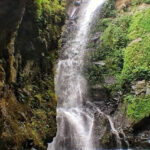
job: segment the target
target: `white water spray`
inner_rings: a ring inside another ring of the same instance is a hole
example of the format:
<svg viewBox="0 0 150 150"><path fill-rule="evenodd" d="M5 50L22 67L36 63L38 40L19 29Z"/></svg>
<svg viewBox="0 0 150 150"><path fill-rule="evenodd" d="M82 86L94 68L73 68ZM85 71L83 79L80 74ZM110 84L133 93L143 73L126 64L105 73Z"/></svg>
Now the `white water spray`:
<svg viewBox="0 0 150 150"><path fill-rule="evenodd" d="M102 5L105 0L85 0L80 7L79 15L80 15L76 24L78 28L77 32L75 33L73 38L67 41L65 45L71 45L66 48L63 54L66 59L62 60L59 60L57 68L56 79L56 93L58 98L57 119L57 134L52 143L48 145L48 150L94 150L92 135L92 131L94 119L93 115L90 111L85 109L83 104L86 100L87 88L86 81L81 74L83 67L84 62L83 61L86 46L88 38L88 32L90 28L90 24L92 23L93 17L95 14L97 9Z"/></svg>

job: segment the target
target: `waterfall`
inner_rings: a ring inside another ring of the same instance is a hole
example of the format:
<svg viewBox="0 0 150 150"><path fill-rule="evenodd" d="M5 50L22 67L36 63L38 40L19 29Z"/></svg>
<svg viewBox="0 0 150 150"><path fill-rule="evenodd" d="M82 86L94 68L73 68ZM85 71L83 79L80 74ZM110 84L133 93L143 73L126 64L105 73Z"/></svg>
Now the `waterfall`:
<svg viewBox="0 0 150 150"><path fill-rule="evenodd" d="M86 81L82 75L82 71L84 63L83 61L84 55L86 51L86 46L88 38L88 32L90 28L90 25L92 22L97 9L103 4L105 0L85 0L81 2L81 6L74 7L73 13L78 12L75 10L79 9L78 15L78 19L76 23L77 29L75 33L72 33L74 36L67 41L64 47L66 47L63 52L63 59L60 58L57 65L56 76L55 82L56 80L56 94L58 99L57 114L57 132L56 136L53 141L53 142L48 145L48 150L94 150L92 129L93 127L94 117L92 113L91 113L89 109L84 107L84 101L88 101L87 94L87 85ZM72 13L71 16L75 16Z"/></svg>

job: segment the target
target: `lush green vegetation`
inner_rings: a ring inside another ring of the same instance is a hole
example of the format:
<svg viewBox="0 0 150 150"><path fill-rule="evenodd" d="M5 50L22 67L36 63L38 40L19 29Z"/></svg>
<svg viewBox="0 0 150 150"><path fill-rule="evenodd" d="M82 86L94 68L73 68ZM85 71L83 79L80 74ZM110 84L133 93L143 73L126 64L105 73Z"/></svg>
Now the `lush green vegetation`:
<svg viewBox="0 0 150 150"><path fill-rule="evenodd" d="M101 13L100 18L97 23L96 27L93 32L99 32L99 30L102 34L100 39L101 41L100 43L96 43L92 42L89 44L89 48L95 47L96 51L89 52L88 57L88 62L90 63L86 63L86 66L87 70L85 70L87 77L90 82L90 84L95 84L97 81L97 84L104 79L106 75L110 75L118 76L119 73L121 73L123 65L123 60L124 48L126 47L128 40L127 36L130 19L131 17L128 15L124 15L117 17L115 17L116 13L114 13L115 11L116 12L114 5L115 5L114 1L107 1L105 5L102 7L106 9L104 10L110 10L110 11L106 13L103 9ZM98 65L92 62L98 62L101 61L105 63L105 65L103 66ZM112 16L112 11L113 13L113 15Z"/></svg>
<svg viewBox="0 0 150 150"><path fill-rule="evenodd" d="M148 117L150 113L150 95L146 95L136 96L135 97L131 95L129 97L128 95L125 99L125 101L127 105L127 114L132 120L137 122L138 121L139 121L145 117Z"/></svg>
<svg viewBox="0 0 150 150"><path fill-rule="evenodd" d="M34 1L36 8L36 13L37 21L39 24L40 28L44 26L47 27L49 33L49 37L46 38L49 38L50 42L51 45L55 45L59 37L60 37L61 29L60 27L63 25L65 16L65 3L64 1L56 0L34 0ZM43 36L42 30L39 30L39 35L42 36Z"/></svg>
<svg viewBox="0 0 150 150"><path fill-rule="evenodd" d="M64 13L64 7L65 3L61 1L57 0L52 0L54 1L50 0L34 0L35 3L37 7L37 13L38 17L42 17L43 13L45 12L51 14L49 15L55 17L55 20L56 22L60 20L61 18L62 17L56 16L54 15L62 12Z"/></svg>
<svg viewBox="0 0 150 150"><path fill-rule="evenodd" d="M125 96L125 102L127 105L127 116L135 121L139 121L146 116L150 115L150 96L145 94L137 96L134 95L131 87L133 82L138 81L144 80L148 81L150 78L150 39L149 35L150 29L150 8L148 5L140 11L138 11L138 5L144 2L145 3L149 4L150 1L146 0L141 1L137 0L133 0L128 7L128 8L121 13L116 11L114 5L114 1L108 1L104 4L100 18L97 23L97 25L93 32L101 32L101 36L100 41L102 42L90 43L89 48L93 48L97 50L88 53L88 60L89 62L87 66L86 65L87 70L85 70L87 77L91 85L103 83L104 87L109 89L110 92L114 92L116 90L122 91L124 95L131 95L129 96ZM114 76L118 81L113 85L106 85L104 78L108 75ZM101 60L106 65L98 65L94 62L100 62ZM134 10L134 12L130 11Z"/></svg>
<svg viewBox="0 0 150 150"><path fill-rule="evenodd" d="M1 15L0 17L3 18L3 23L0 29L3 30L0 40L0 46L2 50L0 56L0 72L1 76L0 83L1 94L0 107L0 149L4 150L9 149L21 150L22 149L31 149L32 145L35 149L45 150L47 146L47 143L51 142L56 133L56 109L57 101L54 90L54 64L57 57L58 51L60 44L59 40L61 35L61 30L65 20L64 2L57 0L38 0L24 1L25 5L21 5L22 1L14 0L11 5L11 1L2 2L3 7L1 11L5 11L6 15ZM7 15L13 18L8 19ZM13 46L9 46L10 41ZM22 13L24 9L25 6L25 12ZM2 26L8 24L3 28ZM8 8L7 12L5 8ZM11 36L15 34L15 36Z"/></svg>
<svg viewBox="0 0 150 150"><path fill-rule="evenodd" d="M150 27L150 22L149 18L150 12L150 8L147 8L147 9L140 12L136 12L132 17L128 31L128 37L130 42L126 48L125 50L124 57L124 66L122 72L121 79L122 77L122 84L127 88L129 88L133 81L148 80L150 79L150 39L149 35ZM150 99L149 95L143 95L141 96L128 96L125 98L128 105L127 109L127 113L129 117L133 120L138 121L145 117L145 116L149 116L150 112Z"/></svg>
<svg viewBox="0 0 150 150"><path fill-rule="evenodd" d="M124 65L122 73L122 80L123 84L129 84L133 81L140 80L146 79L144 80L149 80L150 76L150 38L149 36L145 36L145 37L130 44L129 45L125 50L124 57Z"/></svg>
<svg viewBox="0 0 150 150"><path fill-rule="evenodd" d="M132 17L131 24L130 22L129 32L128 36L129 40L133 40L140 37L142 38L143 37L147 35L145 34L149 34L150 30L150 17L149 19L150 10L148 7L147 9L139 12L137 11Z"/></svg>
<svg viewBox="0 0 150 150"><path fill-rule="evenodd" d="M150 0L133 0L132 3L133 5L137 5L143 3L145 3L150 4Z"/></svg>
<svg viewBox="0 0 150 150"><path fill-rule="evenodd" d="M34 147L39 148L42 150L47 148L45 147L49 140L52 140L56 133L56 107L57 103L56 98L54 92L54 86L53 79L50 78L45 76L43 80L39 78L38 77L38 82L36 79L36 83L29 83L24 87L25 91L28 91L29 95L26 94L21 91L20 90L18 101L15 100L15 97L13 93L9 91L7 94L7 103L4 98L0 103L0 108L3 108L8 113L6 114L5 115L3 110L2 118L6 121L8 125L5 128L6 131L4 135L1 135L0 141L1 143L0 148L6 149L7 146L7 148L13 146L10 144L12 144L17 147L16 148L24 146L24 148L28 148L25 144L29 140L34 143Z"/></svg>
<svg viewBox="0 0 150 150"><path fill-rule="evenodd" d="M149 17L150 13L150 8L147 8L147 9L141 12L136 12L134 16L132 16L132 21L131 19L130 25L128 31L128 37L130 42L128 46L126 47L124 55L124 65L122 73L122 76L123 84L128 83L130 83L135 80L140 80L144 79L148 80L150 76L150 70L149 72L150 62L150 40L149 36L150 26L150 21Z"/></svg>

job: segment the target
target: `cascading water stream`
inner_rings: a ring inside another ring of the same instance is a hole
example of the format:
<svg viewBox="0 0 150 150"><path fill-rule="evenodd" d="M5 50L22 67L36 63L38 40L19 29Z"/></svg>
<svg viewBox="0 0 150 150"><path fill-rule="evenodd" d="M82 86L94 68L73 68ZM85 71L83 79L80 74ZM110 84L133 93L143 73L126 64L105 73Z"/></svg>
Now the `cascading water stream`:
<svg viewBox="0 0 150 150"><path fill-rule="evenodd" d="M92 132L94 117L92 113L84 107L83 103L86 98L87 87L86 82L84 78L81 73L82 71L84 62L83 61L85 50L86 45L88 38L88 32L94 15L97 9L102 5L105 0L86 0L81 3L79 14L80 15L76 24L78 28L77 32L74 35L71 39L67 41L65 45L69 47L64 50L63 54L65 57L65 59L60 59L58 63L56 77L56 93L58 98L57 117L57 134L52 143L48 145L48 150L93 150L94 146L92 140Z"/></svg>

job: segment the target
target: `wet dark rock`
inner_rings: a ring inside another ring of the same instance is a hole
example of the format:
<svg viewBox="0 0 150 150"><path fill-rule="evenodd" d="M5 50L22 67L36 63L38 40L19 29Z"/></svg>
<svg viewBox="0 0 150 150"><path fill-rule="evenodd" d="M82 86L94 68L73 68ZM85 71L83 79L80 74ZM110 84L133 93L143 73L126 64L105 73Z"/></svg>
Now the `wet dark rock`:
<svg viewBox="0 0 150 150"><path fill-rule="evenodd" d="M90 42L96 42L98 39L99 41L100 35L96 35L96 36L90 39Z"/></svg>
<svg viewBox="0 0 150 150"><path fill-rule="evenodd" d="M70 22L73 21L77 21L78 17L79 16L74 16L70 18Z"/></svg>
<svg viewBox="0 0 150 150"><path fill-rule="evenodd" d="M38 150L35 148L31 148L31 150Z"/></svg>
<svg viewBox="0 0 150 150"><path fill-rule="evenodd" d="M80 0L76 0L74 3L75 6L80 6L81 5L81 1Z"/></svg>
<svg viewBox="0 0 150 150"><path fill-rule="evenodd" d="M67 39L66 38L62 38L62 44L66 43L67 41Z"/></svg>
<svg viewBox="0 0 150 150"><path fill-rule="evenodd" d="M54 116L56 107L56 102L51 102L51 97L49 93L50 91L54 96L53 81L53 71L52 71L54 60L56 57L57 50L59 46L58 40L60 39L61 33L61 28L64 22L65 17L63 11L59 11L60 8L54 10L55 16L61 21L54 21L53 17L50 17L50 14L45 11L40 15L45 15L40 18L37 13L38 9L35 1L29 0L4 0L0 2L0 19L2 23L0 25L0 91L0 149L6 150L7 149L11 149L20 150L25 141L25 146L27 150L28 150L34 145L39 149L43 150L47 144L43 145L43 144L48 136L50 140L55 136L56 128L56 120ZM45 9L45 6L42 6L42 10ZM54 113L53 115L49 114L50 112ZM39 123L39 118L42 120ZM41 128L42 125L45 128ZM55 97L53 96L54 101ZM56 33L55 31L59 31ZM48 75L46 78L46 74ZM44 117L45 119L41 118ZM28 139L31 138L32 140Z"/></svg>
<svg viewBox="0 0 150 150"><path fill-rule="evenodd" d="M96 65L105 66L105 62L103 61L100 61L96 62L92 62Z"/></svg>
<svg viewBox="0 0 150 150"><path fill-rule="evenodd" d="M101 148L105 149L110 148L108 149L113 149L117 147L116 137L115 136L111 131L111 127L108 119L105 115L97 113L97 115L95 112L95 118L94 125L93 129L94 127L94 135L96 135L96 138L94 139L95 143L94 143L98 149Z"/></svg>
<svg viewBox="0 0 150 150"><path fill-rule="evenodd" d="M118 128L122 129L120 133L122 134L122 130L128 142L130 147L136 149L141 149L145 148L145 149L150 147L149 138L150 140L150 117L147 117L142 120L139 122L135 123L128 119L126 115L126 109L123 110L124 106L120 103L118 106L118 107L114 113L112 114L114 119L114 121L116 128Z"/></svg>
<svg viewBox="0 0 150 150"><path fill-rule="evenodd" d="M95 101L99 101L103 100L104 101L108 99L108 97L106 91L103 87L102 85L94 85L96 86L92 86L91 89L92 99Z"/></svg>
<svg viewBox="0 0 150 150"><path fill-rule="evenodd" d="M116 77L108 75L106 76L105 77L105 83L108 85L116 84L117 82Z"/></svg>
<svg viewBox="0 0 150 150"><path fill-rule="evenodd" d="M141 133L143 131L144 131L148 130L150 134L150 117L147 117L143 119L139 122L135 124L134 124L133 128L133 132L136 134Z"/></svg>
<svg viewBox="0 0 150 150"><path fill-rule="evenodd" d="M150 94L150 81L148 81L146 87L146 95Z"/></svg>
<svg viewBox="0 0 150 150"><path fill-rule="evenodd" d="M146 84L147 84L145 80L141 80L143 81L137 81L134 83L132 83L132 88L133 92L137 95L139 95L143 93L146 93Z"/></svg>
<svg viewBox="0 0 150 150"><path fill-rule="evenodd" d="M24 143L24 147L25 149L29 149L33 148L34 144L33 139L29 139L25 141L27 142Z"/></svg>

